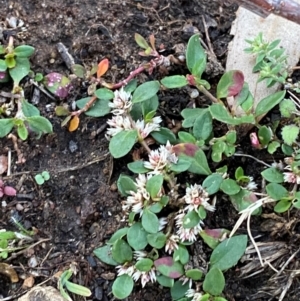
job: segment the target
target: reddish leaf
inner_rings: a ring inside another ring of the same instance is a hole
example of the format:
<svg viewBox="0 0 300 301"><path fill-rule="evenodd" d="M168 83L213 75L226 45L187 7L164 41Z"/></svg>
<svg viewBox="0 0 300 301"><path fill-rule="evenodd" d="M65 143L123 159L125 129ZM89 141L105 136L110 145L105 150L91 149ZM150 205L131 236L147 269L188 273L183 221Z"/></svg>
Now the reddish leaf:
<svg viewBox="0 0 300 301"><path fill-rule="evenodd" d="M224 73L219 82L217 88L217 95L218 99L237 95L242 89L244 84L244 76L242 72L238 70L232 70L225 73Z"/></svg>
<svg viewBox="0 0 300 301"><path fill-rule="evenodd" d="M244 76L242 72L241 71L237 71L233 73L233 83L231 87L229 87L229 98L230 96L234 96L236 95L241 91L244 84Z"/></svg>
<svg viewBox="0 0 300 301"><path fill-rule="evenodd" d="M194 157L196 153L199 148L199 147L194 144L190 143L181 143L174 146L173 147L173 151L174 151L176 155L182 154L186 155L190 157Z"/></svg>
<svg viewBox="0 0 300 301"><path fill-rule="evenodd" d="M17 192L16 191L13 187L7 186L5 186L3 190L4 194L8 196L15 196Z"/></svg>
<svg viewBox="0 0 300 301"><path fill-rule="evenodd" d="M174 261L172 257L162 257L164 258L160 258L154 261L154 264L157 270L163 275L170 278L175 279L180 277L184 274L184 270L182 265L180 262L176 261Z"/></svg>
<svg viewBox="0 0 300 301"><path fill-rule="evenodd" d="M73 116L69 124L69 128L68 128L70 132L72 132L76 130L78 128L80 119L79 118L76 114L75 116Z"/></svg>
<svg viewBox="0 0 300 301"><path fill-rule="evenodd" d="M103 59L98 65L97 74L97 78L99 78L104 75L107 71L109 67L109 63L108 59Z"/></svg>

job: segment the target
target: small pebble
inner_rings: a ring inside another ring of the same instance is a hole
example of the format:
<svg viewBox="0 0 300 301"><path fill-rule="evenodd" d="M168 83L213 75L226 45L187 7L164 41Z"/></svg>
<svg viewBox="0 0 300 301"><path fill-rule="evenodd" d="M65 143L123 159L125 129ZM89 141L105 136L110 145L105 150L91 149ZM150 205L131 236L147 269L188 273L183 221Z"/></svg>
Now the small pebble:
<svg viewBox="0 0 300 301"><path fill-rule="evenodd" d="M32 268L36 267L38 265L37 258L34 256L32 256L28 261L28 266Z"/></svg>
<svg viewBox="0 0 300 301"><path fill-rule="evenodd" d="M103 291L102 287L97 286L95 289L95 296L96 300L102 300L103 296Z"/></svg>
<svg viewBox="0 0 300 301"><path fill-rule="evenodd" d="M97 265L97 263L94 257L89 255L88 257L87 255L87 260L92 268L95 268Z"/></svg>
<svg viewBox="0 0 300 301"><path fill-rule="evenodd" d="M70 140L69 143L69 149L71 153L73 153L78 150L78 146L77 142L76 142L72 140Z"/></svg>

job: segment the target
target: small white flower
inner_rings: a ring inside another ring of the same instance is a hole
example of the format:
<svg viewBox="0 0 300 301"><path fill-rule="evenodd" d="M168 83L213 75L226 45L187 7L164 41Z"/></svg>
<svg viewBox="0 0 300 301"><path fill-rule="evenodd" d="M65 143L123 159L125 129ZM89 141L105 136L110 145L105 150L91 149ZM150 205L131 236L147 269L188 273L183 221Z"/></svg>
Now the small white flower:
<svg viewBox="0 0 300 301"><path fill-rule="evenodd" d="M198 206L203 206L206 210L211 211L215 211L215 206L212 205L208 203L209 200L208 193L203 189L201 185L194 184L196 185L190 185L192 186L186 188L186 193L184 197L185 202L189 205L184 209L190 211L194 210L198 210Z"/></svg>
<svg viewBox="0 0 300 301"><path fill-rule="evenodd" d="M162 174L166 166L171 163L175 163L176 164L178 160L178 158L174 152L173 153L173 148L171 144L168 142L167 143L164 147L163 145L158 148L160 149L153 150L149 155L149 161L144 162L145 169L146 168L154 171L149 172L149 174L153 174L154 175L158 174Z"/></svg>
<svg viewBox="0 0 300 301"><path fill-rule="evenodd" d="M147 252L143 251L133 251L134 260L135 258L137 262L138 261L146 257L147 257L148 253L147 255Z"/></svg>
<svg viewBox="0 0 300 301"><path fill-rule="evenodd" d="M292 183L296 184L294 183L300 184L300 176L299 176L292 172L284 172L283 174L284 178L284 182Z"/></svg>
<svg viewBox="0 0 300 301"><path fill-rule="evenodd" d="M195 226L191 228L184 228L183 225L183 220L186 214L185 215L184 210L180 210L176 217L175 216L176 223L177 229L178 227L177 234L181 241L187 241L192 242L196 241L197 238L196 237L202 229L201 224L203 224L203 223L200 219L200 222Z"/></svg>
<svg viewBox="0 0 300 301"><path fill-rule="evenodd" d="M189 298L192 298L192 301L200 301L203 295L195 290L194 289L190 289L186 292L185 296Z"/></svg>
<svg viewBox="0 0 300 301"><path fill-rule="evenodd" d="M166 224L168 224L168 219L164 217L163 217L159 219L159 231L163 230L164 229Z"/></svg>
<svg viewBox="0 0 300 301"><path fill-rule="evenodd" d="M154 117L152 120L152 122L149 122L145 124L145 121L143 120L137 120L135 123L135 127L138 131L142 139L145 139L151 132L155 131L159 131L160 127L160 124L162 120L161 117Z"/></svg>
<svg viewBox="0 0 300 301"><path fill-rule="evenodd" d="M248 190L252 191L257 189L257 184L253 181L253 177L249 177L249 181L246 186L245 188Z"/></svg>
<svg viewBox="0 0 300 301"><path fill-rule="evenodd" d="M109 127L106 133L106 138L108 138L108 139L113 136L124 130L128 130L132 129L132 125L130 120L128 117L119 115L117 116L113 116L112 119L108 120L107 123L107 124L111 126Z"/></svg>
<svg viewBox="0 0 300 301"><path fill-rule="evenodd" d="M136 270L132 277L135 282L139 280L141 277L141 281L142 287L146 287L145 286L150 280L152 283L156 281L155 269L153 267L150 271L146 272L142 272L138 270Z"/></svg>
<svg viewBox="0 0 300 301"><path fill-rule="evenodd" d="M120 90L116 90L114 93L115 96L114 97L113 102L109 103L109 106L113 109L112 112L115 115L122 115L127 113L130 112L131 108L132 108L131 95L129 92L124 91L123 86Z"/></svg>
<svg viewBox="0 0 300 301"><path fill-rule="evenodd" d="M128 266L125 264L124 266L120 265L116 267L118 275L119 276L126 274L132 277L133 273L134 275L135 267L133 266Z"/></svg>
<svg viewBox="0 0 300 301"><path fill-rule="evenodd" d="M169 254L170 254L176 249L178 249L179 236L174 234L172 235L167 239L165 247L165 252Z"/></svg>
<svg viewBox="0 0 300 301"><path fill-rule="evenodd" d="M288 170L290 171L288 172L284 172L283 174L284 178L284 182L292 183L297 184L295 183L300 184L300 175L298 175L292 171L292 167L289 165L288 165L283 169ZM285 163L289 162L293 159L289 158L285 158Z"/></svg>

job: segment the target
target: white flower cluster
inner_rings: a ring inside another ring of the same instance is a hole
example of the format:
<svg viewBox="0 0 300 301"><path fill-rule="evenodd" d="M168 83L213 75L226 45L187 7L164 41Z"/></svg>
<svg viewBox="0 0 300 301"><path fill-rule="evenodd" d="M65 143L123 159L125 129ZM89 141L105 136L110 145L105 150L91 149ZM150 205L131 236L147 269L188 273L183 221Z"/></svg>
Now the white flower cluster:
<svg viewBox="0 0 300 301"><path fill-rule="evenodd" d="M205 210L214 212L215 206L210 204L209 201L208 193L203 189L201 185L196 184L186 188L186 193L184 197L185 203L187 204L184 209L181 209L175 217L176 221L177 233L178 236L181 241L186 241L193 242L197 240L197 236L202 229L203 222L201 219L198 224L193 227L189 228L183 228L183 222L185 217L187 213L193 211L193 210L197 212L200 206L203 206Z"/></svg>
<svg viewBox="0 0 300 301"><path fill-rule="evenodd" d="M113 101L108 104L112 109L112 113L114 116L109 120L107 122L110 127L107 131L106 135L107 139L117 134L122 131L135 129L138 130L139 136L143 139L147 137L151 132L160 130L160 124L162 120L161 117L154 117L151 121L146 123L142 120L133 121L130 116L130 112L132 108L131 93L125 91L122 86L122 89L114 91L114 97Z"/></svg>
<svg viewBox="0 0 300 301"><path fill-rule="evenodd" d="M169 140L166 145L162 145L156 150L152 150L150 154L149 155L149 161L144 162L144 167L151 170L151 171L148 173L153 175L162 174L165 169L167 165L172 163L176 164L178 160L178 158L174 152L173 151L173 147L170 143Z"/></svg>
<svg viewBox="0 0 300 301"><path fill-rule="evenodd" d="M300 174L294 172L292 166L294 162L294 158L292 157L288 157L284 159L284 162L288 165L283 168L286 170L288 170L288 172L284 172L283 174L284 178L284 182L296 184L300 184Z"/></svg>

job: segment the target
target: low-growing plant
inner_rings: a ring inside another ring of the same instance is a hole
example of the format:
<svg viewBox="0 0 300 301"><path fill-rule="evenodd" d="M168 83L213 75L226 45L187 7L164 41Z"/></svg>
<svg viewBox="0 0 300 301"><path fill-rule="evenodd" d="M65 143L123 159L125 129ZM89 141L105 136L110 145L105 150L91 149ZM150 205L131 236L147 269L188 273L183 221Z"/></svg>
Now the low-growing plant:
<svg viewBox="0 0 300 301"><path fill-rule="evenodd" d="M9 103L4 103L0 108L0 139L7 135L15 128L19 137L23 140L27 139L29 132L35 132L38 138L44 133L52 133L52 125L49 120L41 116L39 111L36 107L24 99L24 90L19 86L22 79L30 73L30 64L29 57L34 53L34 48L27 45L22 45L14 47L13 42L13 38L11 35L7 47L0 45L0 56L4 57L0 61L0 82L6 82L11 79L13 81L12 98ZM17 105L17 110L14 117L11 117L14 111L16 101Z"/></svg>
<svg viewBox="0 0 300 301"><path fill-rule="evenodd" d="M50 179L50 175L48 171L44 171L41 173L34 176L36 177L34 177L37 184L40 185L42 185L46 182L44 181L48 181Z"/></svg>
<svg viewBox="0 0 300 301"><path fill-rule="evenodd" d="M91 296L91 291L87 288L81 285L76 284L68 280L72 277L73 273L76 273L76 266L75 264L71 264L69 269L63 272L59 278L58 283L58 288L61 294L65 300L72 301L72 299L69 295L67 291L80 296L87 297Z"/></svg>
<svg viewBox="0 0 300 301"><path fill-rule="evenodd" d="M202 78L205 71L207 56L200 43L198 34L189 39L186 52L186 64L190 74L166 76L160 81L150 81L137 86L137 81L123 82L124 87L115 91L107 107L113 116L107 122L109 126L107 133L110 152L115 159L127 155L139 143L148 153L148 160L140 157L128 164L128 169L138 175L134 178L121 174L117 183L119 191L124 199L122 206L127 224L112 235L106 245L94 250L95 255L103 262L116 267L118 274L112 288L113 295L120 300L130 295L134 287L134 282L141 281L142 288L149 282L157 282L162 286L170 288L172 299L184 301L197 300L226 300L222 295L225 284L224 271L236 265L247 247L247 236L243 235L232 236L242 221L248 216L261 213L263 203L278 202L274 208L275 212L284 212L292 207L298 208L299 196L296 188L289 192L283 184L287 182L297 185L300 181L298 156L292 147L297 143L298 130L291 127L282 129L282 141L273 135L276 127L263 126L259 125L260 118L279 104L282 115L290 117L297 114L295 103L284 99L285 91L276 92L260 100L257 106L241 71L235 70L226 72L221 78L217 86L216 98L209 92L210 84ZM230 177L226 165L215 170L209 165L208 156L209 152L213 162L222 163L227 157L236 156L237 126L251 124L259 130L250 134L252 146L258 149L267 148L270 153L274 153L281 145L284 155L294 156L285 159L285 165L270 166L261 173L263 178L269 182L266 186L266 193L256 193L258 186L250 175L245 175L243 168L239 166L234 173L234 178ZM156 115L159 104L157 94L162 85L166 89L182 88L188 86L196 88L211 100L212 104L205 108L187 108L182 111L182 129L176 134L160 125L162 119ZM287 77L284 53L275 49L279 42L257 46L262 40L260 35L253 43L252 51L256 51L259 56L255 70L265 70L261 77L268 80L268 86L281 82ZM213 215L216 205L217 195L225 194L230 200L234 208L243 214L228 238L230 230L225 229L209 229L204 226L206 215ZM213 249L208 268L190 266L190 246L197 240L199 235ZM177 185L177 174L189 172L203 177L202 183L186 183L184 193ZM151 46L139 35L137 41L144 50L142 55L149 55L154 49L152 40ZM227 127L227 131L221 137L216 137L214 131L214 119ZM153 150L147 144L147 136L151 136L159 147ZM231 110L225 105L227 97L234 97L235 105ZM238 109L245 113L238 116L234 115ZM280 65L275 69L276 59ZM266 77L268 67L270 71Z"/></svg>

